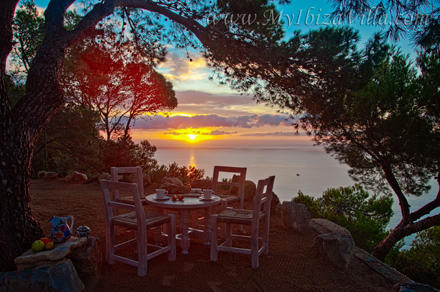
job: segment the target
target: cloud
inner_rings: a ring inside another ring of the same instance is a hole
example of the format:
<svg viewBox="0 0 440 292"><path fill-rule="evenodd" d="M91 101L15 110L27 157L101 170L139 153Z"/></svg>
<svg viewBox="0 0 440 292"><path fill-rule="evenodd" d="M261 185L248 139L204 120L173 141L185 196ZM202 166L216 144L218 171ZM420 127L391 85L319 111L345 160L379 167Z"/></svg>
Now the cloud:
<svg viewBox="0 0 440 292"><path fill-rule="evenodd" d="M213 131L212 131L208 134L211 135L229 135L239 133L237 132L230 132L219 130L215 130Z"/></svg>
<svg viewBox="0 0 440 292"><path fill-rule="evenodd" d="M181 135L187 135L191 134L198 135L212 135L216 136L227 135L237 134L239 132L231 132L219 130L215 130L210 132L205 132L190 130L192 131L180 132L173 131L171 132L166 132L162 134L165 134L178 136Z"/></svg>
<svg viewBox="0 0 440 292"><path fill-rule="evenodd" d="M239 135L241 136L287 136L291 137L292 136L296 136L301 135L294 132L277 131L275 132L257 133L247 133Z"/></svg>
<svg viewBox="0 0 440 292"><path fill-rule="evenodd" d="M209 114L209 115L181 116L165 117L159 115L144 119L137 120L133 129L153 130L176 129L194 128L213 127L229 127L252 128L257 128L265 126L290 126L285 116L279 115L260 115L256 114L227 117L214 114Z"/></svg>
<svg viewBox="0 0 440 292"><path fill-rule="evenodd" d="M173 81L180 81L199 80L208 79L209 71L204 58L204 57L199 54L195 55L191 53L191 58L187 58L184 52L178 51L180 52L168 52L165 62L160 65L158 71L164 75L169 79Z"/></svg>

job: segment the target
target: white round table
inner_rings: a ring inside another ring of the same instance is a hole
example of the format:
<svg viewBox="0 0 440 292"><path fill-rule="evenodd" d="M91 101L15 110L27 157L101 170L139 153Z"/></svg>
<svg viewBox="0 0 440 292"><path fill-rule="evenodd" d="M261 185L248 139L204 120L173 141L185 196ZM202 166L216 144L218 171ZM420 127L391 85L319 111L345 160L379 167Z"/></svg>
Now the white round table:
<svg viewBox="0 0 440 292"><path fill-rule="evenodd" d="M205 240L205 244L209 246L211 233L211 223L210 218L211 212L211 208L216 205L220 204L221 198L213 194L210 200L204 200L200 198L202 194L182 194L186 197L182 200L178 200L174 201L170 198L165 200L156 199L156 194L152 194L145 197L147 203L159 209L163 212L164 209L175 210L179 211L181 234L175 236L180 241L180 245L182 249L182 254L188 254L188 250L190 246L189 231L197 232L201 232ZM189 216L191 212L203 208L205 212L204 221L204 231L194 229L189 227Z"/></svg>

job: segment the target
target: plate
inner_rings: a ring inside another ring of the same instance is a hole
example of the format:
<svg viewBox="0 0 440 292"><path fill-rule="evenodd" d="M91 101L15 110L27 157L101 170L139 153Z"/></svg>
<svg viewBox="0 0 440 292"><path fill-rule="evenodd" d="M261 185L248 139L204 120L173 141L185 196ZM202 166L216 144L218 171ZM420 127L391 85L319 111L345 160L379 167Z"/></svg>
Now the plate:
<svg viewBox="0 0 440 292"><path fill-rule="evenodd" d="M214 198L206 199L202 196L198 198L201 200L199 201L212 201L213 199Z"/></svg>
<svg viewBox="0 0 440 292"><path fill-rule="evenodd" d="M165 201L171 199L169 197L159 198L158 198L155 196L152 198L157 201Z"/></svg>

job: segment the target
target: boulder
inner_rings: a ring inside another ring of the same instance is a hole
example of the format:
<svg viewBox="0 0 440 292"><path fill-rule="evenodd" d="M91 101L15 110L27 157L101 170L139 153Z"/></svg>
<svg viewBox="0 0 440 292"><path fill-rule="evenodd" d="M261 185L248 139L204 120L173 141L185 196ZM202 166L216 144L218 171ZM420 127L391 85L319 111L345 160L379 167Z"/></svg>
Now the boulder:
<svg viewBox="0 0 440 292"><path fill-rule="evenodd" d="M279 207L280 203L280 200L278 196L274 193L272 194L271 205L271 209L275 209L275 208Z"/></svg>
<svg viewBox="0 0 440 292"><path fill-rule="evenodd" d="M305 230L309 227L310 218L310 214L306 206L300 203L290 202L284 201L281 206L281 216L284 227L297 231L301 232Z"/></svg>
<svg viewBox="0 0 440 292"><path fill-rule="evenodd" d="M58 176L58 174L54 172L40 171L38 173L38 178L41 179L56 179Z"/></svg>
<svg viewBox="0 0 440 292"><path fill-rule="evenodd" d="M98 178L98 181L100 181L104 179L105 180L111 180L111 175L108 173L101 173Z"/></svg>
<svg viewBox="0 0 440 292"><path fill-rule="evenodd" d="M256 192L256 184L253 182L249 180L246 180L245 183L244 200L247 201L252 201L255 196Z"/></svg>
<svg viewBox="0 0 440 292"><path fill-rule="evenodd" d="M19 271L0 273L0 292L31 291L46 291L69 292L77 292L84 291L85 287L83 283L80 279L74 266L68 258L53 265L40 266Z"/></svg>
<svg viewBox="0 0 440 292"><path fill-rule="evenodd" d="M212 187L212 180L202 179L200 180L195 180L191 182L191 188L192 188L208 189Z"/></svg>
<svg viewBox="0 0 440 292"><path fill-rule="evenodd" d="M66 257L72 250L85 244L87 240L86 238L78 238L72 236L69 240L63 243L56 243L54 249L35 253L30 249L21 255L15 258L14 261L17 266L18 270L22 270L45 265L50 265L56 263Z"/></svg>
<svg viewBox="0 0 440 292"><path fill-rule="evenodd" d="M324 255L339 268L347 269L352 257L354 253L354 249L355 245L351 235L342 234L338 233L330 233L328 234L323 234L316 237L314 245L322 255Z"/></svg>
<svg viewBox="0 0 440 292"><path fill-rule="evenodd" d="M313 229L318 233L321 234L336 233L349 235L351 236L350 232L345 228L333 222L326 219L318 218L314 218L310 220L310 224Z"/></svg>
<svg viewBox="0 0 440 292"><path fill-rule="evenodd" d="M184 186L183 182L179 179L175 177L170 177L172 178L164 178L162 181L162 183L169 183L179 187L183 187Z"/></svg>
<svg viewBox="0 0 440 292"><path fill-rule="evenodd" d="M75 172L71 174L66 176L65 179L65 181L86 181L88 180L87 175L84 174L76 171L73 171Z"/></svg>
<svg viewBox="0 0 440 292"><path fill-rule="evenodd" d="M101 267L102 259L102 255L100 250L99 241L98 237L88 237L86 244L73 250L67 257L67 258L71 260L80 278L84 284L88 287L94 287L96 283L99 279L100 274L99 271Z"/></svg>

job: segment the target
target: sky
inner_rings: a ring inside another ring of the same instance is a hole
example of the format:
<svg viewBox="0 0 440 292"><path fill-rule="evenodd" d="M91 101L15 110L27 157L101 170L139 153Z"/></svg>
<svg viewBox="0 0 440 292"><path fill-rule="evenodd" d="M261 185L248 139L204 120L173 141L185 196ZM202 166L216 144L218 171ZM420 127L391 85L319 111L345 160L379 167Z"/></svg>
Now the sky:
<svg viewBox="0 0 440 292"><path fill-rule="evenodd" d="M170 48L167 56L167 60L159 66L158 71L164 75L173 85L178 101L178 105L167 118L162 115L150 116L137 120L131 132L134 141L148 140L157 147L285 147L299 144L312 145L310 138L303 134L294 135L295 131L287 115L280 114L276 108L257 103L248 95L241 95L232 91L226 85L219 85L217 81L208 79L211 73L202 56L193 50L189 52L192 62L190 62L185 50L178 50ZM294 30L300 30L304 32L308 30L326 26L328 22L325 15L333 11L331 7L325 0L317 1L303 1L277 7L281 12L281 17L285 23L283 27L286 32L286 38L290 38ZM359 30L361 35L360 48L380 28L370 24L362 23L362 19L358 18L353 22L353 26ZM414 51L405 38L398 43L402 48L404 52L410 53ZM35 0L36 5L43 11L49 0Z"/></svg>

